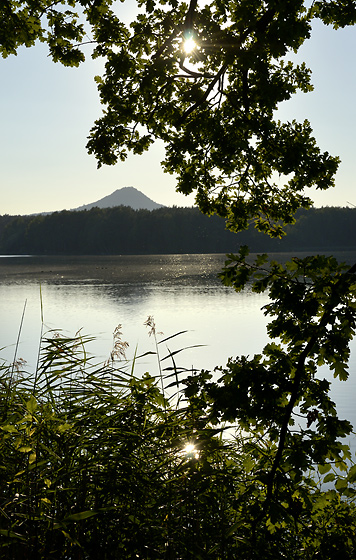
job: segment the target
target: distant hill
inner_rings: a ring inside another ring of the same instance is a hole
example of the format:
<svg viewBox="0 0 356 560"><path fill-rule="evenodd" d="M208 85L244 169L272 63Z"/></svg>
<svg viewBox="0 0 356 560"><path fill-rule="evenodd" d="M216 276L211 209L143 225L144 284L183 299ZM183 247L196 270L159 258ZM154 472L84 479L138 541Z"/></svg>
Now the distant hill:
<svg viewBox="0 0 356 560"><path fill-rule="evenodd" d="M95 202L72 209L75 211L89 210L92 208L97 207L101 209L116 207L121 205L130 207L136 210L146 209L147 210L153 210L164 207L163 205L156 203L134 187L125 187L115 191L111 194Z"/></svg>

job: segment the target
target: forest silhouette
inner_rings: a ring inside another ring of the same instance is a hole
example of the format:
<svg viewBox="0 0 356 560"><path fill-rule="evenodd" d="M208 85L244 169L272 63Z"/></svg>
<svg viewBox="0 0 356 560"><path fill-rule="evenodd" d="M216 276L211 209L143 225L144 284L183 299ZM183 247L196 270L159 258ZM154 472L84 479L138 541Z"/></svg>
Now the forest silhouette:
<svg viewBox="0 0 356 560"><path fill-rule="evenodd" d="M339 251L356 249L356 209L333 207L302 209L296 213L296 224L285 226L287 235L279 239L273 239L260 233L251 225L248 230L235 233L227 230L223 219L215 215L211 216L203 215L198 208L162 208L155 210L137 210L124 206L102 209L97 208L81 211L62 211L46 215L24 216L0 216L0 250L2 254L159 254L186 253L226 253L236 251L242 245L248 245L253 252L266 251Z"/></svg>

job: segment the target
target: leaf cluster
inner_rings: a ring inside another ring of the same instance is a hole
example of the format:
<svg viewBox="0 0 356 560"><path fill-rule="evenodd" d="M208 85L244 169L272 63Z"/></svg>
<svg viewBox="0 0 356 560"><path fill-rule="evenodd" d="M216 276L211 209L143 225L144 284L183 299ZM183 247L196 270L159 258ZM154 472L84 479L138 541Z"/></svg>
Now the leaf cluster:
<svg viewBox="0 0 356 560"><path fill-rule="evenodd" d="M300 0L263 2L246 0L232 2L212 1L201 6L197 3L161 2L142 3L146 9L131 25L130 33L125 42L106 52L105 76L98 78L98 87L102 103L106 107L103 117L96 122L89 138L88 149L98 158L98 165L115 163L119 159L125 160L129 151L142 154L157 137L165 142L166 156L163 165L166 172L177 174L177 189L185 195L196 191L196 202L203 213L221 215L226 221L227 227L235 231L246 229L252 218L258 230L279 238L283 233L283 224L293 223L293 216L299 207L309 208L311 201L305 194L305 189L314 186L320 189L332 187L339 159L319 151L309 122L280 122L276 116L277 106L298 91L308 92L312 89L309 70L304 64L296 65L286 59L289 52L296 51L310 36L312 18L321 16L317 10L307 10ZM197 43L191 54L184 53L184 41L188 33Z"/></svg>
<svg viewBox="0 0 356 560"><path fill-rule="evenodd" d="M302 259L296 258L285 266L273 261L267 264L267 255L259 256L255 262L248 262L248 251L245 246L238 255L230 255L225 267L220 276L225 284L239 290L251 281L251 289L258 292L268 290L271 301L264 307L264 313L272 318L267 328L271 340L260 355L230 359L226 368L218 368L222 375L217 384L212 384L208 391L213 396L217 419L231 420L237 417L241 426L248 431L253 425L276 446L276 453L269 474L268 490L270 499L279 486L276 480L278 476L293 480L300 479L303 472L315 464L332 463L345 470L349 453L341 440L351 433L352 427L349 422L338 418L335 404L329 397L330 382L318 375L319 366L326 365L341 382L347 380L348 374L349 344L355 333L355 282L354 269L338 263L333 257L315 256Z"/></svg>

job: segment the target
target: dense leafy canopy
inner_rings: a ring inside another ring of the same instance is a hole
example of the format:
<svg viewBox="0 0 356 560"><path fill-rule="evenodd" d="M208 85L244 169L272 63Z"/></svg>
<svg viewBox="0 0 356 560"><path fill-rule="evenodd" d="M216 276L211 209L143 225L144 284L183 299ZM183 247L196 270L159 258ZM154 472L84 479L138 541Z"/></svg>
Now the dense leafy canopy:
<svg viewBox="0 0 356 560"><path fill-rule="evenodd" d="M15 52L21 44L31 46L37 39L47 42L53 59L67 65L78 65L84 58L80 45L88 36L95 46L92 56L105 58L105 74L97 79L101 100L105 107L103 116L95 123L88 142L89 153L95 153L99 166L127 158L127 152L142 153L158 137L166 146L165 171L177 174L177 188L184 193L196 192L197 205L205 213L217 213L225 218L229 227L234 230L245 229L251 217L259 230L278 236L282 230L279 220L289 223L298 207L311 205L304 189L314 186L322 190L332 186L339 159L319 151L309 122L279 122L277 106L298 91L306 92L312 89L309 69L288 60L289 53L294 52L310 37L313 19L318 18L337 27L356 23L355 3L349 0L306 2L299 0L246 0L197 2L193 0L189 4L175 0L137 0L138 15L129 27L120 20L121 4L106 0L75 0L56 2L49 0L8 0L0 6L0 50L4 57ZM195 39L196 46L190 53L184 50L185 38Z"/></svg>

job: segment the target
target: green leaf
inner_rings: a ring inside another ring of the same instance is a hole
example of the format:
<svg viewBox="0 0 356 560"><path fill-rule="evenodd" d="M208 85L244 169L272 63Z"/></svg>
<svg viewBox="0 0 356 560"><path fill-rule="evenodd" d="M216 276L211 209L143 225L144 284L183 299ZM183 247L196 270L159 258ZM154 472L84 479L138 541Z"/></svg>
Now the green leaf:
<svg viewBox="0 0 356 560"><path fill-rule="evenodd" d="M331 467L332 466L328 463L324 463L326 464L318 465L318 470L321 475L325 474L330 471Z"/></svg>
<svg viewBox="0 0 356 560"><path fill-rule="evenodd" d="M251 457L248 456L244 458L243 463L244 470L248 473L251 472L252 469L255 464Z"/></svg>
<svg viewBox="0 0 356 560"><path fill-rule="evenodd" d="M353 465L349 470L347 476L347 480L351 483L352 483L356 482L356 465Z"/></svg>
<svg viewBox="0 0 356 560"><path fill-rule="evenodd" d="M344 364L344 363L337 360L331 365L333 366L331 366L334 371L334 378L338 377L341 381L345 381L348 379L349 375L347 368L348 366Z"/></svg>
<svg viewBox="0 0 356 560"><path fill-rule="evenodd" d="M9 425L2 426L0 427L1 429L2 430L9 433L17 433L18 431L16 427L12 425L8 424Z"/></svg>
<svg viewBox="0 0 356 560"><path fill-rule="evenodd" d="M37 456L35 452L31 453L30 452L29 459L29 463L30 465L34 463L36 460Z"/></svg>
<svg viewBox="0 0 356 560"><path fill-rule="evenodd" d="M73 522L80 521L98 515L97 511L96 511L89 510L85 511L67 516L63 521L66 522L68 521Z"/></svg>
<svg viewBox="0 0 356 560"><path fill-rule="evenodd" d="M0 535L2 535L5 537L7 537L17 539L22 541L26 541L27 540L25 536L21 535L20 533L16 533L15 531L3 529L0 529Z"/></svg>
<svg viewBox="0 0 356 560"><path fill-rule="evenodd" d="M66 423L62 424L60 424L57 429L59 433L64 433L64 432L69 430L73 427L72 424Z"/></svg>
<svg viewBox="0 0 356 560"><path fill-rule="evenodd" d="M330 473L326 475L323 480L323 483L327 483L331 482L335 480L336 476L334 473Z"/></svg>
<svg viewBox="0 0 356 560"><path fill-rule="evenodd" d="M30 398L26 403L26 408L29 413L33 415L37 409L38 407L37 401L33 395L32 394Z"/></svg>
<svg viewBox="0 0 356 560"><path fill-rule="evenodd" d="M335 488L340 492L342 492L348 486L348 482L347 480L342 478L338 478L335 484Z"/></svg>

